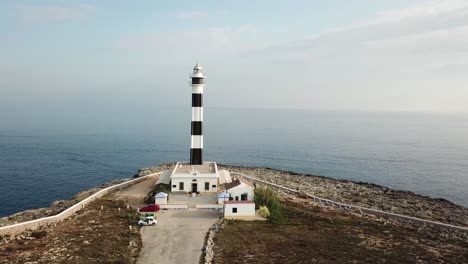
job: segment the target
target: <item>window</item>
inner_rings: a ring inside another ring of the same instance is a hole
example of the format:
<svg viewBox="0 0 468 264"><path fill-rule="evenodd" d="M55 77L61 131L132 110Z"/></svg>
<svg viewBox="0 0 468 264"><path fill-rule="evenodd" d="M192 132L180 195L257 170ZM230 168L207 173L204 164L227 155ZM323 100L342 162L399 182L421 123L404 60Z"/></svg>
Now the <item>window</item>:
<svg viewBox="0 0 468 264"><path fill-rule="evenodd" d="M249 194L245 193L241 195L241 199L242 201L247 200L248 200L247 197L248 199L248 195Z"/></svg>
<svg viewBox="0 0 468 264"><path fill-rule="evenodd" d="M239 200L239 196L235 196L235 201L238 201Z"/></svg>
<svg viewBox="0 0 468 264"><path fill-rule="evenodd" d="M209 182L205 182L205 190L209 190L209 185L210 183Z"/></svg>
<svg viewBox="0 0 468 264"><path fill-rule="evenodd" d="M232 213L237 213L237 208L232 208Z"/></svg>
<svg viewBox="0 0 468 264"><path fill-rule="evenodd" d="M216 187L215 183L213 186L212 184L212 188L216 188Z"/></svg>
<svg viewBox="0 0 468 264"><path fill-rule="evenodd" d="M179 182L179 190L184 190L184 182Z"/></svg>
<svg viewBox="0 0 468 264"><path fill-rule="evenodd" d="M172 185L172 188L176 188L178 186L176 185Z"/></svg>

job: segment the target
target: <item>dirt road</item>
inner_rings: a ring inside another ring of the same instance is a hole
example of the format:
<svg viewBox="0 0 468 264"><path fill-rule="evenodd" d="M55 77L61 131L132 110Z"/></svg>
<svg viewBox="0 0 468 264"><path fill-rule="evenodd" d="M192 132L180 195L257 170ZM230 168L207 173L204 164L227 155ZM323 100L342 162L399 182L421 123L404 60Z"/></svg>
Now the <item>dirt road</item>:
<svg viewBox="0 0 468 264"><path fill-rule="evenodd" d="M133 185L120 191L114 192L114 197L119 200L123 200L125 203L130 205L130 207L136 209L144 205L144 199L149 192L151 191L159 177L150 177L150 178L139 183Z"/></svg>
<svg viewBox="0 0 468 264"><path fill-rule="evenodd" d="M158 214L158 225L154 227L150 226L141 228L143 246L138 263L141 264L151 264L156 263L160 264L171 263L182 263L187 264L194 263L199 263L200 258L205 237L208 231L222 214L220 212L196 210L182 211L160 211Z"/></svg>

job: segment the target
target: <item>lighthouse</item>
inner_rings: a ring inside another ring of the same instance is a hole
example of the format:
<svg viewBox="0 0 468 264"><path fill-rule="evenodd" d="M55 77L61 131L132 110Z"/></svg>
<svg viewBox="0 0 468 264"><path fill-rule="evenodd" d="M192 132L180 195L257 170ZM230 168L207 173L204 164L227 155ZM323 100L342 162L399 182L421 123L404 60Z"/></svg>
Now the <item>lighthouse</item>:
<svg viewBox="0 0 468 264"><path fill-rule="evenodd" d="M219 180L218 169L216 162L210 161L203 161L203 135L202 131L203 113L203 93L205 85L205 76L201 67L198 63L194 66L193 71L190 75L190 84L192 88L192 109L191 132L190 162L178 162L173 170L170 174L160 177L161 181L171 185L171 192L189 192L193 194L200 193L217 193L220 184Z"/></svg>
<svg viewBox="0 0 468 264"><path fill-rule="evenodd" d="M191 138L190 161L191 165L203 165L203 133L202 129L203 117L203 93L205 85L205 77L202 71L202 67L197 63L193 68L193 72L190 77L191 78L192 96L192 109L191 132Z"/></svg>

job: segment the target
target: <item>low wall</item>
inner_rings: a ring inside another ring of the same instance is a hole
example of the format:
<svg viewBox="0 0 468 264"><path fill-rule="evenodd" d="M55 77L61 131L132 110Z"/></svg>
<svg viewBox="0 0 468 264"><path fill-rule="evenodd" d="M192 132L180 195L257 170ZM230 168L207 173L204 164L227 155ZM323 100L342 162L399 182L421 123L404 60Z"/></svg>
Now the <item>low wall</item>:
<svg viewBox="0 0 468 264"><path fill-rule="evenodd" d="M115 185L109 187L101 190L67 209L60 213L56 215L33 220L29 221L6 226L0 227L0 236L7 235L17 235L27 230L34 230L40 227L56 223L65 219L69 217L86 206L86 205L103 196L107 194L117 190L140 182L152 177L158 176L160 172L156 173L153 173L146 176L131 180Z"/></svg>
<svg viewBox="0 0 468 264"><path fill-rule="evenodd" d="M161 204L163 205L159 205L161 209L177 209L184 210L188 209L188 206L185 204Z"/></svg>
<svg viewBox="0 0 468 264"><path fill-rule="evenodd" d="M223 208L223 205L217 204L197 204L196 207L196 209L207 209L218 210Z"/></svg>
<svg viewBox="0 0 468 264"><path fill-rule="evenodd" d="M459 230L468 231L468 227L459 226L418 218L379 210L346 204L341 203L328 199L323 198L308 194L305 194L309 198L317 202L321 203L325 205L332 206L343 209L348 210L354 210L359 212L362 214L366 213L383 217L388 217L417 222L439 226ZM232 172L231 175L237 175L272 187L277 188L284 191L295 194L303 194L305 193L300 192L297 190L269 182L250 176L235 172Z"/></svg>

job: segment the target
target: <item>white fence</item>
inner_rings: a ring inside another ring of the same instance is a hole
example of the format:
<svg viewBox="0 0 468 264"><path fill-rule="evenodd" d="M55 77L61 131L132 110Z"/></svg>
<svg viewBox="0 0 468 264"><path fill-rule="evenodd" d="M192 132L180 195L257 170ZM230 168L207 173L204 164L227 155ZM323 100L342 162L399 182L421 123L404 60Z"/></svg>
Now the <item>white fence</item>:
<svg viewBox="0 0 468 264"><path fill-rule="evenodd" d="M316 202L322 203L322 204L336 207L338 208L351 210L353 209L360 212L361 214L365 213L385 217L392 217L407 220L429 224L435 225L448 228L461 230L468 231L468 227L458 226L424 219L403 215L364 207L346 204L308 194L304 194L308 197ZM234 174L260 183L292 193L297 194L303 194L297 190L286 187L280 185L265 181L259 179L254 177L235 172L231 172L231 176Z"/></svg>
<svg viewBox="0 0 468 264"><path fill-rule="evenodd" d="M0 227L0 236L7 235L17 235L27 230L34 230L40 227L52 224L63 220L69 217L93 201L105 195L114 191L128 186L134 184L138 183L151 177L158 176L160 172L156 173L152 173L152 174L128 181L115 185L109 187L101 190L87 198L74 205L60 213L56 215L33 220L29 221L6 226Z"/></svg>

